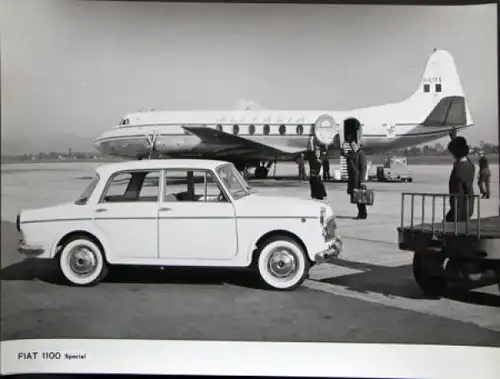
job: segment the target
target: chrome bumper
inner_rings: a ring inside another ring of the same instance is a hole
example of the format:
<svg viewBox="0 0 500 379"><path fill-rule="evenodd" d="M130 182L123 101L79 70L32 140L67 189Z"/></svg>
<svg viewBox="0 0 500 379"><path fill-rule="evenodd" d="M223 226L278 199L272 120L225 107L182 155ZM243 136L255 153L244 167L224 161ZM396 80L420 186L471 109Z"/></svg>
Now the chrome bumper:
<svg viewBox="0 0 500 379"><path fill-rule="evenodd" d="M19 244L18 251L20 253L26 256L27 257L36 257L42 255L45 251L43 247L38 245L27 245L22 239Z"/></svg>
<svg viewBox="0 0 500 379"><path fill-rule="evenodd" d="M315 263L328 263L338 257L341 253L343 249L343 245L342 240L338 237L336 237L332 240L327 242L328 244L328 248L320 252L315 255Z"/></svg>

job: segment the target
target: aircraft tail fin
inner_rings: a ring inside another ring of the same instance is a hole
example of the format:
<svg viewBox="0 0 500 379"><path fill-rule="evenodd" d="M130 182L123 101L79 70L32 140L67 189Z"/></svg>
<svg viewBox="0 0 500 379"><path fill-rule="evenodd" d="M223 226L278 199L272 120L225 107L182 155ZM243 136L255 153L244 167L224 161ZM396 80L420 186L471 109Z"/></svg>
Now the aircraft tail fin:
<svg viewBox="0 0 500 379"><path fill-rule="evenodd" d="M460 80L453 57L448 51L442 50L434 49L427 62L418 88L408 101L411 105L421 109L427 109L427 117L423 124L456 125L472 125L473 121L467 105L466 98Z"/></svg>

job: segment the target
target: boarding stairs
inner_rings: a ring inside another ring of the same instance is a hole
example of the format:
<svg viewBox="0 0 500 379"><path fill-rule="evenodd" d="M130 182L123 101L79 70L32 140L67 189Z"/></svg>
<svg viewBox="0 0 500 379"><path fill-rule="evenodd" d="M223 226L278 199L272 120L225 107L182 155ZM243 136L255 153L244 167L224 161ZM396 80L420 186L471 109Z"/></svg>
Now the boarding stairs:
<svg viewBox="0 0 500 379"><path fill-rule="evenodd" d="M346 180L348 179L347 166L347 162L346 158L341 155L340 158L340 180ZM344 142L342 146L343 150L347 152L352 150L351 146L346 142Z"/></svg>

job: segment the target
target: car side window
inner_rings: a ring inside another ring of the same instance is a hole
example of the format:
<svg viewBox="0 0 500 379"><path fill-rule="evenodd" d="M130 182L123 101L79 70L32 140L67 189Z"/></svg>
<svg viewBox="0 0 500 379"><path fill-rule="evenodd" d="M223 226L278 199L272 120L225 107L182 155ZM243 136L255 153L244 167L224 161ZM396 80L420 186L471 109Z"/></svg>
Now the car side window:
<svg viewBox="0 0 500 379"><path fill-rule="evenodd" d="M154 171L138 171L119 173L112 176L106 189L101 201L106 203L113 202L156 202L158 201L160 178L160 170Z"/></svg>
<svg viewBox="0 0 500 379"><path fill-rule="evenodd" d="M225 202L227 201L221 189L215 180L213 175L209 171L201 170L182 170L165 170L165 185L164 202L174 202L178 201L187 202Z"/></svg>
<svg viewBox="0 0 500 379"><path fill-rule="evenodd" d="M127 172L125 173L119 173L114 175L109 182L108 186L105 190L102 200L102 202L118 202L123 200L127 189L131 181L132 174Z"/></svg>
<svg viewBox="0 0 500 379"><path fill-rule="evenodd" d="M143 202L157 202L160 190L160 171L153 171L145 173L139 192L137 200Z"/></svg>
<svg viewBox="0 0 500 379"><path fill-rule="evenodd" d="M214 178L213 174L208 171L194 171L194 188L195 195L199 201L212 202L227 202L223 192Z"/></svg>

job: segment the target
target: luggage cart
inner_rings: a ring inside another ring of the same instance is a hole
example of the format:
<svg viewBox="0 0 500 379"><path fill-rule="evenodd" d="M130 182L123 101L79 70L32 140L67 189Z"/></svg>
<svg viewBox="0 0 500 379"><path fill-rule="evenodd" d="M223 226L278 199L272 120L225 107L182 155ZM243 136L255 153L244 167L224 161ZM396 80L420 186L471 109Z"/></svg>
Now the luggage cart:
<svg viewBox="0 0 500 379"><path fill-rule="evenodd" d="M413 275L417 284L424 293L428 295L438 296L444 293L449 282L465 282L486 285L496 283L500 291L500 216L481 218L481 207L480 196L474 195L474 209L477 217L461 222L454 221L450 222L445 222L449 201L456 201L465 195L454 195L435 193L402 193L401 214L401 225L397 228L399 246L401 250L413 251ZM409 213L409 225L405 226L407 213ZM420 223L415 223L416 219L420 219Z"/></svg>

